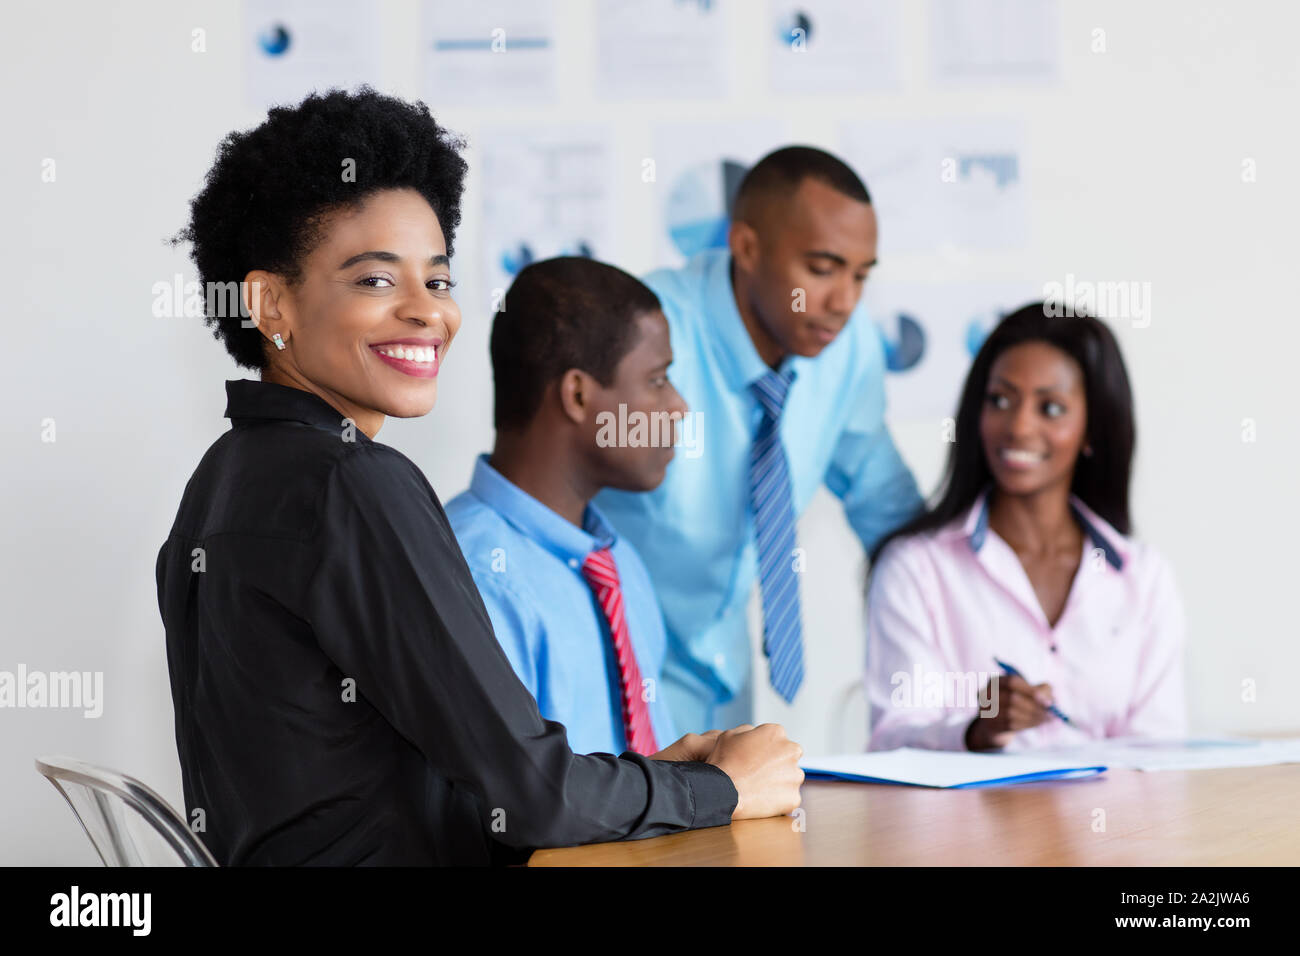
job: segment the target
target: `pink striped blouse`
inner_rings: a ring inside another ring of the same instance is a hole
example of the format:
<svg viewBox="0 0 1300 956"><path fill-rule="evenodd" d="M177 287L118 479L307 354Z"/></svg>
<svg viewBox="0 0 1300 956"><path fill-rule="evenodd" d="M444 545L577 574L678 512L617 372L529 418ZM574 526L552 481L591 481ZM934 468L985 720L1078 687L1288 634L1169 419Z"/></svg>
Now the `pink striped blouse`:
<svg viewBox="0 0 1300 956"><path fill-rule="evenodd" d="M994 657L1013 665L1031 684L1050 682L1057 706L1071 721L1055 718L1017 734L1007 751L1064 746L1112 736L1178 737L1186 734L1184 686L1184 618L1171 570L1156 550L1120 534L1073 495L1070 504L1086 530L1082 560L1056 627L1050 626L1017 555L988 525L986 490L965 516L938 530L892 541L876 562L869 591L866 690L871 716L870 750L884 750L903 746L965 750L964 731L975 716L989 676L1001 674Z"/></svg>

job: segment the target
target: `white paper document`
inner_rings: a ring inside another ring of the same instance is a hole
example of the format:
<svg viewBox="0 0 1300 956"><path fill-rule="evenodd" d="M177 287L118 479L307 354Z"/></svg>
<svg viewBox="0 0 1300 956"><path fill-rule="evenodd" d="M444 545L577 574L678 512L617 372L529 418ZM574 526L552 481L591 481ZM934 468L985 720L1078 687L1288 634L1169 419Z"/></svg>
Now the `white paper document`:
<svg viewBox="0 0 1300 956"><path fill-rule="evenodd" d="M1209 739L1157 740L1134 738L1115 738L1077 747L1035 751L1036 755L1067 761L1101 762L1113 769L1133 769L1146 771L1167 770L1212 769L1261 766L1300 762L1300 738L1256 739L1226 737Z"/></svg>
<svg viewBox="0 0 1300 956"><path fill-rule="evenodd" d="M522 102L533 104L554 98L556 79L554 9L550 0L531 0L525 4L514 0L425 0L421 57L424 80L424 97L435 109L442 104L514 106Z"/></svg>
<svg viewBox="0 0 1300 956"><path fill-rule="evenodd" d="M905 748L895 750L819 757L804 760L801 765L806 775L832 776L840 779L944 788L961 788L1025 782L1037 779L1059 779L1094 775L1104 769L1103 765L1024 755L990 754Z"/></svg>
<svg viewBox="0 0 1300 956"><path fill-rule="evenodd" d="M332 87L351 88L362 83L380 85L379 9L371 0L245 0L241 28L242 65L245 97L249 104L261 110L275 104L295 104L312 90L323 91Z"/></svg>
<svg viewBox="0 0 1300 956"><path fill-rule="evenodd" d="M961 389L971 362L987 335L1006 313L1042 297L1042 286L1029 281L957 280L947 281L898 280L885 278L868 282L863 295L868 314L879 328L886 360L886 416L889 423L936 422L936 438L950 442L954 436L938 430L952 427L943 420L956 415Z"/></svg>
<svg viewBox="0 0 1300 956"><path fill-rule="evenodd" d="M503 294L520 270L530 263L555 256L581 256L619 262L620 250L615 247L614 183L609 146L612 138L607 128L599 125L552 125L544 127L493 128L480 135L483 204L482 234L485 274L494 299L490 308L497 309L496 295Z"/></svg>
<svg viewBox="0 0 1300 956"><path fill-rule="evenodd" d="M720 0L599 0L596 6L596 90L602 97L613 99L673 97L693 99L716 98L726 94L729 73L727 39Z"/></svg>
<svg viewBox="0 0 1300 956"><path fill-rule="evenodd" d="M932 67L934 80L940 85L969 84L1048 85L1059 81L1062 52L1061 0L932 0L930 12L932 40Z"/></svg>
<svg viewBox="0 0 1300 956"><path fill-rule="evenodd" d="M739 184L752 165L769 152L791 141L784 121L723 121L666 123L655 128L652 161L653 176L648 185L654 192L658 227L655 266L677 267L702 250L726 247L732 202ZM648 171L643 161L643 177Z"/></svg>
<svg viewBox="0 0 1300 956"><path fill-rule="evenodd" d="M902 87L900 51L903 47L901 4L896 0L877 0L871 3L850 0L769 0L769 82L774 93L839 93L870 90L898 90Z"/></svg>
<svg viewBox="0 0 1300 956"><path fill-rule="evenodd" d="M861 118L842 127L840 151L844 159L863 177L871 193L880 223L880 250L882 258L897 253L1020 249L1029 243L1029 199L1024 122L1014 117L987 116L976 119L963 117Z"/></svg>

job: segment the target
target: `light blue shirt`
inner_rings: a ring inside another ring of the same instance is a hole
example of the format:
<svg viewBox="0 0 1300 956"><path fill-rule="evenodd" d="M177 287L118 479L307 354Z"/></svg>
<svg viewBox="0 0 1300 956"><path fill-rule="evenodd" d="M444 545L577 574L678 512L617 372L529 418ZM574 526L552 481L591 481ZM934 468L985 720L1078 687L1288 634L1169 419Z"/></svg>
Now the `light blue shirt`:
<svg viewBox="0 0 1300 956"><path fill-rule="evenodd" d="M731 699L750 673L751 652L745 612L757 570L752 510L749 503L749 452L763 412L748 386L768 371L748 335L736 305L729 274L730 254L726 248L699 253L682 269L654 271L643 280L659 297L670 327L674 360L668 375L691 409L664 482L653 492L637 494L605 489L595 499L610 522L635 545L651 572L668 631L670 655L683 654L716 680L719 702ZM846 517L866 548L914 515L923 505L914 479L898 453L883 420L885 363L881 338L860 301L842 332L816 357L787 356L785 363L797 372L783 409L779 430L789 464L794 512L801 513L822 483L843 501ZM805 556L804 568L813 575L828 555ZM819 635L805 635L805 658Z"/></svg>
<svg viewBox="0 0 1300 956"><path fill-rule="evenodd" d="M533 694L544 717L564 724L573 752L621 754L627 748L622 713L620 676L608 622L580 568L592 550L610 546L618 572L630 637L640 672L656 742L661 749L676 740L671 718L656 689L666 650L665 628L649 576L631 543L614 532L596 507L588 505L581 530L504 477L481 455L476 461L470 487L445 505L447 514L489 615L497 638L520 679Z"/></svg>

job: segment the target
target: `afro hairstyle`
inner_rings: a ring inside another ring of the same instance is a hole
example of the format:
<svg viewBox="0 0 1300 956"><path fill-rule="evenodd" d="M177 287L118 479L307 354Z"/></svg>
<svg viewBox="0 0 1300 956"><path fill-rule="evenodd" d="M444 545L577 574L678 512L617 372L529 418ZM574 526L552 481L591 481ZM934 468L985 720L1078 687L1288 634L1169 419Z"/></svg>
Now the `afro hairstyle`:
<svg viewBox="0 0 1300 956"><path fill-rule="evenodd" d="M437 123L423 101L408 102L362 85L352 92L337 89L312 93L296 106L273 106L262 124L251 130L231 133L223 139L200 192L191 200L189 224L169 240L172 245L188 241L203 289L234 288L251 270L260 269L283 276L291 286L301 279L301 264L321 237L321 228L330 214L359 206L369 195L382 189L414 188L428 201L442 228L450 256L461 215L460 206L467 166L460 154L466 142ZM240 315L225 315L208 295L204 320L239 366L260 371L268 366L265 339L256 327L246 326Z"/></svg>

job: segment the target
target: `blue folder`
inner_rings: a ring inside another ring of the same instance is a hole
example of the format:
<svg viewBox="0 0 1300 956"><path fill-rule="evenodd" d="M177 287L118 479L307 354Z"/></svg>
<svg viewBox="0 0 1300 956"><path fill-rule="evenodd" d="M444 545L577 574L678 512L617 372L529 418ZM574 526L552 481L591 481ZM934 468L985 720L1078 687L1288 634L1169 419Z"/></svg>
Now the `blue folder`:
<svg viewBox="0 0 1300 956"><path fill-rule="evenodd" d="M1095 776L1106 771L1106 765L1082 765L1028 753L992 754L900 748L890 751L849 754L805 759L802 764L806 779L825 779L949 789L967 789L1008 785L1035 781L1075 779Z"/></svg>

